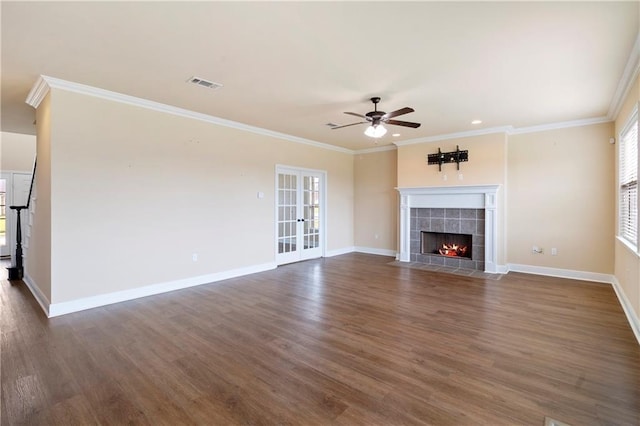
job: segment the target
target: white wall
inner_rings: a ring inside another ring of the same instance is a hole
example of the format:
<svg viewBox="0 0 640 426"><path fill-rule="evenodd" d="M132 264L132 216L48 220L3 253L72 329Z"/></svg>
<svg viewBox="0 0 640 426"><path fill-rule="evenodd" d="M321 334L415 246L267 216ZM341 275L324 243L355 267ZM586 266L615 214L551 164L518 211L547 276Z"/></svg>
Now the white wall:
<svg viewBox="0 0 640 426"><path fill-rule="evenodd" d="M395 255L398 244L398 193L396 189L397 169L397 150L354 155L355 218L354 229L356 246L368 251L386 253Z"/></svg>
<svg viewBox="0 0 640 426"><path fill-rule="evenodd" d="M594 125L574 127L540 132L511 135L508 140L507 241L509 263L577 271L585 271L611 275L614 269L615 193L612 189L615 181L615 146L608 142L614 134L613 122ZM543 254L532 254L533 245L543 249ZM557 255L551 255L551 248L557 248Z"/></svg>
<svg viewBox="0 0 640 426"><path fill-rule="evenodd" d="M22 171L31 172L33 167L34 160L36 152L36 136L7 132L0 132L0 170L5 171Z"/></svg>
<svg viewBox="0 0 640 426"><path fill-rule="evenodd" d="M59 303L217 273L273 263L275 258L274 211L275 164L326 170L328 178L327 249L331 251L353 247L353 155L298 143L54 88L50 94L50 112L51 251L51 303ZM192 253L198 253L198 262L192 262ZM257 192L264 192L265 198L257 198Z"/></svg>

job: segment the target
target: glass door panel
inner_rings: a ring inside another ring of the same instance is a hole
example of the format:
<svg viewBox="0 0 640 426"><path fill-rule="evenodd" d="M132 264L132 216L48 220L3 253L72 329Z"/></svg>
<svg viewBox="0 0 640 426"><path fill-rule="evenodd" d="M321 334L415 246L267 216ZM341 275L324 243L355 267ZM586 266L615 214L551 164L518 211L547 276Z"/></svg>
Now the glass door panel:
<svg viewBox="0 0 640 426"><path fill-rule="evenodd" d="M278 173L278 215L277 219L278 225L278 236L277 234L278 247L277 254L297 252L297 240L298 236L296 208L297 202L297 175L293 174Z"/></svg>
<svg viewBox="0 0 640 426"><path fill-rule="evenodd" d="M303 207L304 219L304 248L309 249L319 247L319 232L320 228L319 213L319 177L315 176L304 176L303 180L304 184L303 193L304 191L304 203Z"/></svg>

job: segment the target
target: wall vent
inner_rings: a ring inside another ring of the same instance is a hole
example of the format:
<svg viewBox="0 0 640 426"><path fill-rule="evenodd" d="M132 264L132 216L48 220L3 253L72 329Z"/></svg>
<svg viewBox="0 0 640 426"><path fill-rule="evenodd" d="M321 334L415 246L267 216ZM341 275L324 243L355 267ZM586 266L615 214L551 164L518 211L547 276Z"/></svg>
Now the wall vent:
<svg viewBox="0 0 640 426"><path fill-rule="evenodd" d="M211 89L216 90L224 86L220 83L216 83L211 81L209 81L195 76L188 79L187 82L191 83L207 88Z"/></svg>

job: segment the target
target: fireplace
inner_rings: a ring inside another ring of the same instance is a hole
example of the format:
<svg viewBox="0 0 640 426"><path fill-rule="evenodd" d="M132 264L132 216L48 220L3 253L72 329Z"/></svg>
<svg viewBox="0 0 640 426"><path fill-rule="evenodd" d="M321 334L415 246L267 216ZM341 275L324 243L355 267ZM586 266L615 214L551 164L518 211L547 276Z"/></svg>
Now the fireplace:
<svg viewBox="0 0 640 426"><path fill-rule="evenodd" d="M497 264L498 240L498 221L497 217L499 185L479 185L473 186L420 187L397 188L400 194L400 250L398 258L401 262L417 262L458 268L473 269L491 273L500 273L501 267ZM433 249L423 250L422 231L471 235L471 243L462 243L471 248L466 250L470 257L444 255L425 252Z"/></svg>
<svg viewBox="0 0 640 426"><path fill-rule="evenodd" d="M433 265L482 271L485 270L485 209L457 208L410 208L410 250L409 261Z"/></svg>
<svg viewBox="0 0 640 426"><path fill-rule="evenodd" d="M457 257L469 259L472 259L472 250L473 244L472 239L472 235L467 234L421 231L421 254L427 254L439 256Z"/></svg>

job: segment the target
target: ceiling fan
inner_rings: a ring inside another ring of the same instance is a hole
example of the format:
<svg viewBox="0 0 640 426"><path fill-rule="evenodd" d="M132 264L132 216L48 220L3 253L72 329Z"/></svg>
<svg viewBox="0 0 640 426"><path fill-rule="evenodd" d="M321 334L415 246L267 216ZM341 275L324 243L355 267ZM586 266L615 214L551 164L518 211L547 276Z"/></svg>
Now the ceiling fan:
<svg viewBox="0 0 640 426"><path fill-rule="evenodd" d="M387 132L386 128L382 125L383 123L407 127L416 128L420 127L420 123L396 120L391 119L394 117L409 113L414 112L413 108L407 107L391 112L387 113L377 110L377 105L380 101L380 97L372 97L371 100L374 105L374 111L369 112L364 115L352 112L344 112L347 114L363 118L366 121L362 121L345 125L333 127L332 129L338 129L361 124L370 123L370 126L365 130L365 135L375 138L380 138Z"/></svg>

